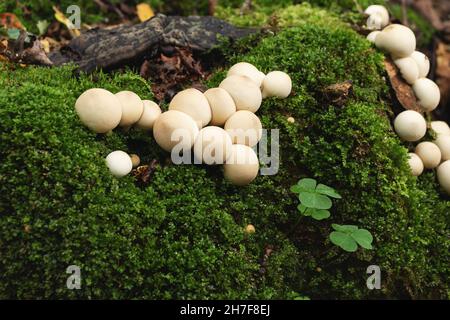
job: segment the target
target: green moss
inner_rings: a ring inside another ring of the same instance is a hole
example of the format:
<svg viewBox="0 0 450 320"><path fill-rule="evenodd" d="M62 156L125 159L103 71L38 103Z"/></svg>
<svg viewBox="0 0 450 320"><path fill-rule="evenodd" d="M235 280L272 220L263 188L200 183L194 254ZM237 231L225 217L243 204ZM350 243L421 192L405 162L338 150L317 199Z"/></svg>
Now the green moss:
<svg viewBox="0 0 450 320"><path fill-rule="evenodd" d="M280 129L280 172L273 176L260 176L248 187L234 187L224 180L220 167L166 165L167 156L155 143L151 135L135 130L125 133L117 130L109 137L96 136L81 125L73 109L74 102L80 93L91 87L104 87L114 92L125 89L136 91L142 98L152 99L151 91L141 78L130 73L73 77L71 68L28 68L11 71L4 65L0 72L0 246L0 296L28 298L291 298L305 295L315 298L359 298L448 297L449 266L448 217L450 202L442 195L432 172L415 179L408 171L407 150L391 129L388 89L384 81L383 58L366 40L325 12L304 4L279 11L289 27L252 43L250 49L226 53L230 65L238 61L249 61L265 71L280 70L288 72L293 80L293 95L287 99L266 99L258 113L266 129ZM331 218L322 222L302 217L299 226L292 231L292 223L298 219L297 200L288 187L306 175L335 188L344 198L334 202ZM131 175L120 180L110 177L103 158L115 148L141 155L145 164L156 158L161 163L146 188L137 187ZM369 230L374 236L374 250L350 254L329 243L330 222L356 224ZM332 106L323 98L323 87L347 80L353 80L354 92L343 107ZM366 268L372 264L380 265L382 272L382 290L373 292L365 288ZM82 290L72 291L65 289L66 267L72 264L80 265L82 272ZM213 87L223 79L224 71L219 70L207 83ZM245 236L241 230L250 222L257 230L253 236ZM297 119L293 125L286 121L288 115ZM274 250L265 258L269 246ZM27 224L32 231L24 232Z"/></svg>

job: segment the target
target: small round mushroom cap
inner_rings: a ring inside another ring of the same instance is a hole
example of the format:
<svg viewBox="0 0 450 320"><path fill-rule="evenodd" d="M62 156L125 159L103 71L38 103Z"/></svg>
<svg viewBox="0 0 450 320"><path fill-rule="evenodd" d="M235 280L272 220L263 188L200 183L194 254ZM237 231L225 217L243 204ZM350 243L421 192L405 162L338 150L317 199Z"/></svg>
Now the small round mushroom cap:
<svg viewBox="0 0 450 320"><path fill-rule="evenodd" d="M115 177L120 178L130 173L132 169L132 161L129 155L126 153L122 151L114 151L109 154L106 158L106 164L110 171Z"/></svg>
<svg viewBox="0 0 450 320"><path fill-rule="evenodd" d="M227 78L233 75L237 75L249 77L259 88L261 85L265 75L261 72L253 65L249 63L245 62L241 62L232 66L229 70L227 74Z"/></svg>
<svg viewBox="0 0 450 320"><path fill-rule="evenodd" d="M430 68L430 62L427 56L421 52L417 51L415 51L411 54L411 58L415 61L418 66L419 70L419 78L424 78L428 75Z"/></svg>
<svg viewBox="0 0 450 320"><path fill-rule="evenodd" d="M197 159L202 162L209 165L218 164L224 164L226 160L230 155L232 146L232 142L231 138L227 132L223 129L219 127L215 126L209 126L200 130L194 144L194 154Z"/></svg>
<svg viewBox="0 0 450 320"><path fill-rule="evenodd" d="M375 42L377 35L382 31L374 31L370 32L367 36L366 39L372 43L376 43Z"/></svg>
<svg viewBox="0 0 450 320"><path fill-rule="evenodd" d="M179 145L184 150L190 149L194 143L199 131L196 123L190 116L180 111L174 110L169 110L169 111L162 113L155 122L153 129L153 134L156 141L160 147L169 152L176 146Z"/></svg>
<svg viewBox="0 0 450 320"><path fill-rule="evenodd" d="M417 154L413 153L409 153L409 158L408 162L411 169L412 174L415 176L419 176L423 173L424 167L423 163L421 159Z"/></svg>
<svg viewBox="0 0 450 320"><path fill-rule="evenodd" d="M382 32L378 34L375 40L375 43L377 47L388 52L396 58L400 58L409 56L415 51L416 45L416 39L414 34L412 30L405 26L398 24L391 24L382 30Z"/></svg>
<svg viewBox="0 0 450 320"><path fill-rule="evenodd" d="M380 16L381 18L381 28L385 27L389 22L389 13L387 9L384 6L380 5L370 5L369 8L368 6L364 12L364 13L370 16L376 14Z"/></svg>
<svg viewBox="0 0 450 320"><path fill-rule="evenodd" d="M116 92L116 96L119 100L122 106L122 116L120 121L119 126L123 127L127 127L132 125L137 122L140 118L144 110L144 106L142 101L138 95L133 92L129 91L122 91L117 93Z"/></svg>
<svg viewBox="0 0 450 320"><path fill-rule="evenodd" d="M234 184L239 186L243 186L247 185L253 181L257 177L259 170L259 163L258 158L256 154L253 149L247 146L238 144L232 145L231 154L227 160L224 166L224 175L227 180Z"/></svg>
<svg viewBox="0 0 450 320"><path fill-rule="evenodd" d="M409 57L403 57L405 58L401 58L394 60L395 65L398 67L403 78L407 83L411 85L415 83L415 82L419 77L419 68L417 64L413 58Z"/></svg>
<svg viewBox="0 0 450 320"><path fill-rule="evenodd" d="M190 88L180 92L175 95L169 105L169 110L175 110L183 112L190 116L197 123L197 127L200 129L207 125L211 120L212 116L211 109L209 103L207 99L202 92L194 88Z"/></svg>
<svg viewBox="0 0 450 320"><path fill-rule="evenodd" d="M415 152L421 159L425 168L428 169L432 169L436 167L440 164L441 160L441 152L438 146L435 144L431 142L420 142L416 147Z"/></svg>
<svg viewBox="0 0 450 320"><path fill-rule="evenodd" d="M373 13L375 14L371 14L367 19L366 24L368 29L371 30L379 30L385 26L382 15L379 13Z"/></svg>
<svg viewBox="0 0 450 320"><path fill-rule="evenodd" d="M394 122L394 127L396 132L402 140L413 142L419 140L425 136L427 128L426 122L423 116L419 113L415 111L411 110L407 110L400 113L396 118Z"/></svg>
<svg viewBox="0 0 450 320"><path fill-rule="evenodd" d="M94 88L86 91L80 95L75 104L76 111L82 123L88 127L91 130L97 133L105 133L112 130L118 126L122 115L122 107L120 102L114 94L104 89Z"/></svg>
<svg viewBox="0 0 450 320"><path fill-rule="evenodd" d="M151 130L156 120L161 114L162 112L159 106L159 105L152 101L148 100L143 100L144 111L143 112L139 120L136 124L136 126L142 129L147 130Z"/></svg>
<svg viewBox="0 0 450 320"><path fill-rule="evenodd" d="M448 160L444 162L437 168L437 175L440 186L445 190L448 195L450 195L450 160Z"/></svg>
<svg viewBox="0 0 450 320"><path fill-rule="evenodd" d="M295 123L295 119L292 117L288 117L287 120L289 123Z"/></svg>
<svg viewBox="0 0 450 320"><path fill-rule="evenodd" d="M212 118L210 124L213 126L223 126L230 116L236 112L236 106L233 99L227 91L221 88L212 88L207 90L204 94L208 101L211 108Z"/></svg>
<svg viewBox="0 0 450 320"><path fill-rule="evenodd" d="M139 166L140 162L140 157L138 155L134 154L130 154L130 156L132 163L132 167L135 168L138 166Z"/></svg>
<svg viewBox="0 0 450 320"><path fill-rule="evenodd" d="M442 157L442 161L445 161L450 160L450 135L439 135L435 141L434 142L439 148L441 152Z"/></svg>
<svg viewBox="0 0 450 320"><path fill-rule="evenodd" d="M233 99L235 103L237 110L246 110L250 111L254 113L258 110L261 105L262 101L262 96L260 88L251 80L248 77L236 75L229 76L220 83L219 87L227 91Z"/></svg>
<svg viewBox="0 0 450 320"><path fill-rule="evenodd" d="M233 144L239 144L246 145L252 147L258 143L262 136L262 125L260 119L256 115L249 111L243 110L237 112L230 117L225 124L225 130L230 136L232 140Z"/></svg>
<svg viewBox="0 0 450 320"><path fill-rule="evenodd" d="M420 78L414 83L412 87L420 105L424 110L428 112L433 110L439 105L440 99L440 90L438 86L432 80L425 78Z"/></svg>
<svg viewBox="0 0 450 320"><path fill-rule="evenodd" d="M442 121L432 121L431 124L431 128L438 136L441 135L450 135L450 128L448 124L446 122Z"/></svg>
<svg viewBox="0 0 450 320"><path fill-rule="evenodd" d="M250 234L252 234L256 232L256 230L254 226L255 225L249 224L245 227L245 233Z"/></svg>
<svg viewBox="0 0 450 320"><path fill-rule="evenodd" d="M291 92L292 88L292 83L291 79L287 73L279 71L272 71L266 75L263 81L262 86L262 94L263 98L270 97L275 97L284 98L288 97Z"/></svg>

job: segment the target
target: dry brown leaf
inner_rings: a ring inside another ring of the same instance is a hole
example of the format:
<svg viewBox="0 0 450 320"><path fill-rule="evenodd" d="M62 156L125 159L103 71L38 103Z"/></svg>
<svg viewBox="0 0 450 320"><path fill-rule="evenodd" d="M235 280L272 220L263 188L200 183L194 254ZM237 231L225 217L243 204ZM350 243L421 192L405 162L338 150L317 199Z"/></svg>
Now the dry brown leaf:
<svg viewBox="0 0 450 320"><path fill-rule="evenodd" d="M25 28L22 24L18 17L15 14L11 13L1 13L0 16L0 25L5 27L6 28L15 28L25 30Z"/></svg>
<svg viewBox="0 0 450 320"><path fill-rule="evenodd" d="M396 94L397 99L404 108L408 110L413 110L421 113L423 112L410 85L404 81L399 72L397 68L393 62L390 58L386 58L384 62L385 68L389 77L392 86Z"/></svg>
<svg viewBox="0 0 450 320"><path fill-rule="evenodd" d="M437 63L436 72L436 82L440 89L441 93L441 105L446 105L450 99L450 47L443 42L439 41L437 46L436 53L436 65Z"/></svg>
<svg viewBox="0 0 450 320"><path fill-rule="evenodd" d="M149 4L145 3L141 3L136 6L136 8L137 14L140 21L143 22L147 20L148 20L154 16L154 13L152 9Z"/></svg>

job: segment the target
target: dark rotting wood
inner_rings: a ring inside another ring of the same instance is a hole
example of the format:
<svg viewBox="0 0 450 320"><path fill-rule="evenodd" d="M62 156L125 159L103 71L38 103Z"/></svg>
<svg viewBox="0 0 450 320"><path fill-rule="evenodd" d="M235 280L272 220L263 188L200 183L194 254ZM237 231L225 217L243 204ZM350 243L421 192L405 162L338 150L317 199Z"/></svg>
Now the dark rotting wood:
<svg viewBox="0 0 450 320"><path fill-rule="evenodd" d="M72 62L78 65L80 70L87 72L92 72L97 68L112 69L126 65L132 62L143 62L144 58L152 57L158 53L159 48L167 46L186 47L196 51L207 51L217 46L220 42L220 38L227 38L231 40L236 40L258 31L258 29L244 28L239 28L219 19L209 16L192 16L188 17L172 16L166 16L162 14L158 14L151 19L137 25L125 25L109 29L100 29L96 28L86 31L80 36L74 39L66 46L55 52L48 54L54 65L60 65Z"/></svg>

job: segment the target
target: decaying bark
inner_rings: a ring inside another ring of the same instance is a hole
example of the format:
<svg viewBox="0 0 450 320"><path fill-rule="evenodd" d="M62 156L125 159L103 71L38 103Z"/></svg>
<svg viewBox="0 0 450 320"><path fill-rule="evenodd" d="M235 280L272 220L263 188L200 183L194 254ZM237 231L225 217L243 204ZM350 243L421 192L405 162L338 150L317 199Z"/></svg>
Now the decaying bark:
<svg viewBox="0 0 450 320"><path fill-rule="evenodd" d="M142 62L144 58L153 57L161 47L168 46L187 47L196 51L207 51L219 44L220 36L233 40L246 36L257 31L258 29L238 28L216 18L208 16L203 17L195 16L188 17L170 16L159 14L147 21L136 25L125 25L110 29L91 29L71 41L68 45L49 55L50 60L56 65L60 65L70 62L76 63L82 71L91 72L97 68L112 69L126 65L133 62Z"/></svg>

